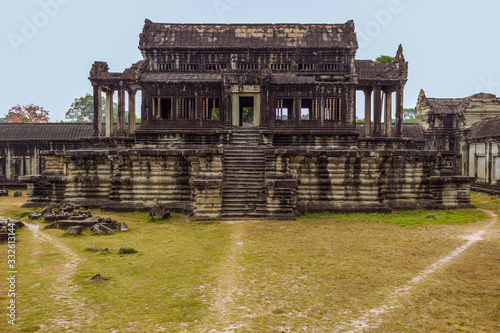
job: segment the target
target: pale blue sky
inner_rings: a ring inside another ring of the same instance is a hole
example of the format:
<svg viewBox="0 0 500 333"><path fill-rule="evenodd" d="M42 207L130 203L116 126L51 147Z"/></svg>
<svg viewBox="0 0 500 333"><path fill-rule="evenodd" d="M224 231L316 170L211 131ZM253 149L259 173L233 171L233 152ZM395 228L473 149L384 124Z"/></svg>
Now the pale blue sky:
<svg viewBox="0 0 500 333"><path fill-rule="evenodd" d="M405 56L410 66L409 79L405 93L405 107L414 107L419 91L423 88L429 97L463 97L482 91L500 94L499 35L500 2L479 0L473 1L384 0L330 1L310 0L306 1L288 0L282 1L260 0L193 0L177 1L155 0L132 1L124 0L25 0L5 2L0 15L0 42L3 73L0 83L0 117L11 107L17 104L36 103L49 110L52 121L61 120L74 99L92 91L87 77L94 60L107 61L112 71L121 71L142 58L137 46L145 17L157 22L188 23L343 23L350 19L354 20L361 47L358 51L357 59L373 59L382 54L395 55L398 45L403 43Z"/></svg>

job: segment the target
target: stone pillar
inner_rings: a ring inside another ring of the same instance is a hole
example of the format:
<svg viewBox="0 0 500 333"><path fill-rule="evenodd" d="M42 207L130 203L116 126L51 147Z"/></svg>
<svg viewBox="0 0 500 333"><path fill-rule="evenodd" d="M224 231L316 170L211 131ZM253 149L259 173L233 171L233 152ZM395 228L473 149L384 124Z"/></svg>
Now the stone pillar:
<svg viewBox="0 0 500 333"><path fill-rule="evenodd" d="M366 89L364 90L365 100L365 122L364 127L365 133L365 137L370 137L371 135L371 116L372 96L372 89Z"/></svg>
<svg viewBox="0 0 500 333"><path fill-rule="evenodd" d="M382 102L381 87L379 86L375 86L374 95L374 124L373 137L381 137L382 135L382 130L381 126L382 120Z"/></svg>
<svg viewBox="0 0 500 333"><path fill-rule="evenodd" d="M128 118L129 124L128 131L128 135L133 135L135 131L136 126L136 110L135 112L136 104L136 94L137 90L133 89L129 89L128 91L129 99L129 113Z"/></svg>
<svg viewBox="0 0 500 333"><path fill-rule="evenodd" d="M395 115L396 122L395 137L402 137L403 123L403 107L404 103L403 99L404 95L404 89L402 86L398 86L396 92L396 117Z"/></svg>
<svg viewBox="0 0 500 333"><path fill-rule="evenodd" d="M392 137L392 91L386 89L385 94L385 114L384 121L385 125L384 130L384 136L387 137Z"/></svg>
<svg viewBox="0 0 500 333"><path fill-rule="evenodd" d="M114 130L113 125L113 111L114 113L113 106L113 97L114 91L109 89L106 93L106 137L112 137L114 133L113 132Z"/></svg>
<svg viewBox="0 0 500 333"><path fill-rule="evenodd" d="M121 86L118 91L118 106L117 127L117 135L120 136L124 136L125 134L125 128L126 124L125 117L125 89Z"/></svg>
<svg viewBox="0 0 500 333"><path fill-rule="evenodd" d="M7 144L6 150L5 167L5 176L7 180L11 180L12 174L11 165L12 167L12 156L11 147L8 145Z"/></svg>
<svg viewBox="0 0 500 333"><path fill-rule="evenodd" d="M93 123L94 125L93 136L100 136L101 134L101 107L102 109L101 100L101 90L99 86L94 86L93 88L94 100L94 119Z"/></svg>

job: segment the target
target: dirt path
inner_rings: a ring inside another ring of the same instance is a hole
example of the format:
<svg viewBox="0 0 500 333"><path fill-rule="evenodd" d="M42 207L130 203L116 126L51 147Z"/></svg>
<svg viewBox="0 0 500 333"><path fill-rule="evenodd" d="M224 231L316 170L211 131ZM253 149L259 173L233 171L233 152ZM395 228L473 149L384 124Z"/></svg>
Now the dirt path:
<svg viewBox="0 0 500 333"><path fill-rule="evenodd" d="M431 274L459 256L471 246L478 241L482 241L489 228L496 223L498 215L491 211L484 211L491 216L487 225L471 234L462 236L467 242L453 250L447 255L430 265L418 275L409 281L406 285L396 288L391 294L387 295L387 301L383 306L366 311L362 316L348 323L344 323L337 326L333 331L338 331L359 332L376 328L382 323L379 316L398 306L401 299L405 297L409 297L411 289L424 280Z"/></svg>
<svg viewBox="0 0 500 333"><path fill-rule="evenodd" d="M234 298L242 292L242 286L240 285L237 277L241 276L243 269L236 260L242 256L242 248L244 244L244 223L235 222L230 224L234 225L230 243L225 260L220 265L217 274L218 278L216 287L208 293L211 303L211 308L218 320L220 328L207 330L206 331L212 333L227 332L225 333L233 332L238 329L242 328L244 324L235 322L234 318L240 316L244 309L236 307Z"/></svg>
<svg viewBox="0 0 500 333"><path fill-rule="evenodd" d="M64 304L65 310L60 313L54 313L52 318L47 319L47 324L41 326L42 330L51 332L55 331L76 332L70 329L72 327L82 328L90 322L93 316L88 312L84 305L84 300L76 298L74 294L78 287L77 285L72 285L70 282L73 276L76 272L78 266L82 259L80 258L68 247L47 234L39 231L39 226L27 223L26 226L32 232L33 236L37 243L38 249L44 243L49 243L62 253L63 256L67 259L63 269L58 273L57 278L50 289L50 297L54 299L59 303Z"/></svg>

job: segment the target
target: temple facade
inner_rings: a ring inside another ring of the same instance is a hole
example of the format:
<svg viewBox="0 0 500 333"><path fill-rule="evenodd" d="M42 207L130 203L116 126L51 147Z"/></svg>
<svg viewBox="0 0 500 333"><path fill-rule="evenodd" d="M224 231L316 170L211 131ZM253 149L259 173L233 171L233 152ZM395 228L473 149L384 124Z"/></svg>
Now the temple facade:
<svg viewBox="0 0 500 333"><path fill-rule="evenodd" d="M423 149L421 142L404 134L416 132L403 124L403 97L408 75L408 66L400 46L392 63L382 64L355 59L358 46L353 21L342 24L160 24L146 20L139 46L143 59L121 73L110 72L106 62L94 62L89 78L94 90L95 110L91 137L78 149L52 150L44 153L45 168L42 174L22 177L28 184L28 206L64 201L77 202L87 206L118 210L145 209L157 201L176 211L190 214L196 219L225 218L293 218L302 213L322 211L345 212L387 212L404 209L469 207L470 178L457 174L456 165L457 153L453 151ZM356 91L364 91L365 122L362 127L356 124ZM136 94L141 91L141 126L135 127ZM113 95L118 95L117 123L113 124ZM107 112L103 120L100 103L102 94L106 95Z"/></svg>

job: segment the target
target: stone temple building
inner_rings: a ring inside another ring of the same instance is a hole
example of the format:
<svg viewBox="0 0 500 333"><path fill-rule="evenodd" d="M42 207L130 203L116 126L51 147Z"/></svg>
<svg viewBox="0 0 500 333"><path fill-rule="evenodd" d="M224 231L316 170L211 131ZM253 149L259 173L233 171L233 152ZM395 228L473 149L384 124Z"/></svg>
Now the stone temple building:
<svg viewBox="0 0 500 333"><path fill-rule="evenodd" d="M143 58L122 73L111 73L106 62L94 62L89 78L94 90L95 110L91 133L74 146L55 146L43 152L44 166L43 173L19 177L28 184L28 206L65 201L77 202L87 206L118 210L146 209L156 200L174 211L190 214L196 219L225 218L293 218L302 213L322 211L343 212L387 212L404 209L469 207L470 178L456 173L457 152L440 148L426 149L421 125L403 125L403 96L408 74L408 66L400 46L392 63L382 64L355 59L358 46L353 21L342 24L162 24L146 20L139 45ZM117 124L113 124L111 107L104 118L101 114L101 95L106 94L106 105L112 106L115 92L118 96ZM364 92L365 124L356 125L356 91ZM141 127L135 127L135 105L141 103ZM136 101L137 91L141 91L141 101Z"/></svg>
<svg viewBox="0 0 500 333"><path fill-rule="evenodd" d="M425 150L437 150L456 151L455 170L463 175L476 178L472 189L479 190L484 190L488 192L500 193L499 183L500 179L500 99L492 94L481 93L464 98L451 99L447 98L428 98L422 89L418 98L416 109L416 117L424 130Z"/></svg>

